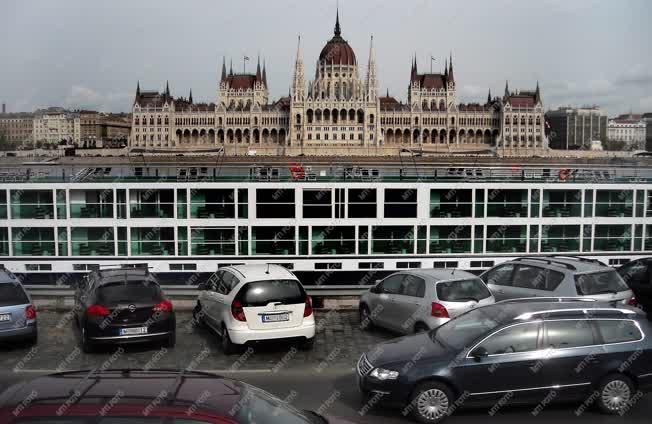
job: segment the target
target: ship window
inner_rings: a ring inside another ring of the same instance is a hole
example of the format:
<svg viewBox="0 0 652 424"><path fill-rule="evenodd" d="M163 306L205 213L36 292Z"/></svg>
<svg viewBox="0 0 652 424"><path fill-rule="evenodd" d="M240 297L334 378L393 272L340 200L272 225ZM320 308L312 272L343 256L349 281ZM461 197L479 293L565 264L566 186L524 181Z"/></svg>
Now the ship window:
<svg viewBox="0 0 652 424"><path fill-rule="evenodd" d="M375 218L377 215L376 207L377 197L376 189L349 189L348 194L348 218Z"/></svg>
<svg viewBox="0 0 652 424"><path fill-rule="evenodd" d="M385 189L385 195L384 214L385 218L416 218L417 214L417 192L416 188L410 188L408 189Z"/></svg>
<svg viewBox="0 0 652 424"><path fill-rule="evenodd" d="M332 191L329 187L328 189L303 189L303 218L332 218Z"/></svg>
<svg viewBox="0 0 652 424"><path fill-rule="evenodd" d="M294 189L286 189L281 188L277 189L256 189L256 214L257 218L295 218L295 193Z"/></svg>

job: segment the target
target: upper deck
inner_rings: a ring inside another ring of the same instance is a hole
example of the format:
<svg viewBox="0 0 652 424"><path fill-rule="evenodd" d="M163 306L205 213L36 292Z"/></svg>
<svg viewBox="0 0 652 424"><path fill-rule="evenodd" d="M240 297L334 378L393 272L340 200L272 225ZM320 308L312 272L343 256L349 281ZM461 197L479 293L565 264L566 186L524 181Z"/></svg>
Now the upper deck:
<svg viewBox="0 0 652 424"><path fill-rule="evenodd" d="M301 158L264 157L184 156L141 156L120 157L67 157L31 160L23 158L4 158L0 160L0 183L28 183L139 182L378 182L462 182L471 183L486 182L601 183L652 183L652 158L584 160L569 160L532 158L516 161L485 157L463 157L431 158L419 157L375 158Z"/></svg>

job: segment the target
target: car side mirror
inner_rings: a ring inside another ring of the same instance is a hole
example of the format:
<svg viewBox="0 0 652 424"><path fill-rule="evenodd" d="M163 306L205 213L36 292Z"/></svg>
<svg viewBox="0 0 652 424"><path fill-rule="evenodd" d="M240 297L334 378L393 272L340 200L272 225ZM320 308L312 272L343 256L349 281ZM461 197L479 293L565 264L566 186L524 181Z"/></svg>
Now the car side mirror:
<svg viewBox="0 0 652 424"><path fill-rule="evenodd" d="M477 346L470 354L470 356L478 362L479 362L484 358L488 356L488 352L486 348L482 346Z"/></svg>
<svg viewBox="0 0 652 424"><path fill-rule="evenodd" d="M201 291L209 290L208 289L208 284L206 282L202 282L198 284L197 289Z"/></svg>
<svg viewBox="0 0 652 424"><path fill-rule="evenodd" d="M375 294L383 293L382 292L381 287L377 284L376 286L372 287L370 291Z"/></svg>

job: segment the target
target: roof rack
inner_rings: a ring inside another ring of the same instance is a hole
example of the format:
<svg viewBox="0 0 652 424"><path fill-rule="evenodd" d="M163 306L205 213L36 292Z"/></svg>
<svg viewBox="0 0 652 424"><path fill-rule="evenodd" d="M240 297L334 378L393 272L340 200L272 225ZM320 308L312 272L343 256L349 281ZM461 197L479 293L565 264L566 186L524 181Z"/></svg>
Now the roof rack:
<svg viewBox="0 0 652 424"><path fill-rule="evenodd" d="M520 298L506 299L494 303L506 304L504 303L516 303L539 302L564 303L569 302L597 302L597 299L592 298L574 297L528 297L524 298Z"/></svg>
<svg viewBox="0 0 652 424"><path fill-rule="evenodd" d="M571 264L569 264L551 259L546 257L520 257L513 260L515 261L532 260L537 261L544 262L548 264L553 264L561 266L566 268L570 270L577 270L577 268Z"/></svg>
<svg viewBox="0 0 652 424"><path fill-rule="evenodd" d="M596 259L587 258L578 256L566 255L551 255L551 257L558 258L566 258L580 261L581 262L598 264L605 265L604 263Z"/></svg>
<svg viewBox="0 0 652 424"><path fill-rule="evenodd" d="M562 309L544 310L528 312L522 314L516 317L515 320L526 320L539 315L564 315L570 313L580 313L583 315L589 315L596 312L608 312L613 314L628 315L636 315L635 311L629 309L615 308L574 308Z"/></svg>

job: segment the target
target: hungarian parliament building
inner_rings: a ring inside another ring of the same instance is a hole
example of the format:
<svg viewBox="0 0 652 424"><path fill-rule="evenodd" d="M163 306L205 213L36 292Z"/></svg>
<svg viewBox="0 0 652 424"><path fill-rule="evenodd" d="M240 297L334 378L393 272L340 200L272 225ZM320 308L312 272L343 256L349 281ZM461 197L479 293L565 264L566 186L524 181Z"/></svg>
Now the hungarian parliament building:
<svg viewBox="0 0 652 424"><path fill-rule="evenodd" d="M490 91L485 103L458 103L452 54L446 62L442 73L423 73L418 69L416 57L412 62L406 103L389 95L379 95L374 46L371 38L365 78L361 79L356 54L342 35L338 15L333 36L323 48L317 61L314 79L306 84L302 50L299 40L289 96L270 100L266 66L258 63L256 73L237 73L223 60L216 103L194 103L191 90L188 98L171 96L168 84L162 92L141 90L138 84L134 101L130 147L147 151L221 149L227 154L295 154L328 155L349 153L391 155L406 149L425 152L476 152L496 150L515 153L531 152L549 147L544 128L544 112L538 82L535 90L510 91L507 83L502 97L492 97Z"/></svg>

